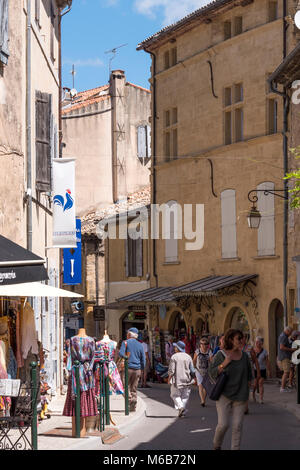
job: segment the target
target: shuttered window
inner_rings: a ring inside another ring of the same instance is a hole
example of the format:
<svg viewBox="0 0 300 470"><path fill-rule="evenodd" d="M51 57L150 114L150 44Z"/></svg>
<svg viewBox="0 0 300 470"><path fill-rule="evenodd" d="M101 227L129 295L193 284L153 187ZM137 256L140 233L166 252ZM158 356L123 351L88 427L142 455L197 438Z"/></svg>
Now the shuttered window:
<svg viewBox="0 0 300 470"><path fill-rule="evenodd" d="M275 255L275 223L274 200L274 195L270 194L265 195L264 192L258 191L257 194L258 199L257 206L261 214L261 219L258 231L258 256L266 256ZM262 190L274 190L274 183L270 182L265 182L259 185L258 185L257 189Z"/></svg>
<svg viewBox="0 0 300 470"><path fill-rule="evenodd" d="M175 236L175 223L177 222L177 218L176 214L173 213L175 212L171 212L170 219L170 238L165 240L165 263L170 263L177 262L178 260L178 240ZM167 202L168 207L172 207L172 205L177 205L177 201L171 201Z"/></svg>
<svg viewBox="0 0 300 470"><path fill-rule="evenodd" d="M126 242L125 240L126 246L126 277L143 277L143 244L142 233L140 238L136 239L131 238L129 235L130 232L128 232L128 236Z"/></svg>
<svg viewBox="0 0 300 470"><path fill-rule="evenodd" d="M8 48L9 40L9 26L8 22L9 18L9 1L7 0L0 0L0 61L7 66L9 54L9 46Z"/></svg>
<svg viewBox="0 0 300 470"><path fill-rule="evenodd" d="M37 91L36 94L36 189L40 191L49 191L51 188L51 138L52 133L51 116L51 95Z"/></svg>
<svg viewBox="0 0 300 470"><path fill-rule="evenodd" d="M235 190L228 189L221 193L221 213L222 235L222 258L237 258L237 248L236 225L236 199Z"/></svg>
<svg viewBox="0 0 300 470"><path fill-rule="evenodd" d="M144 126L139 126L137 129L137 145L138 157L142 164L146 165L151 157L151 131L150 126L146 125L142 125Z"/></svg>

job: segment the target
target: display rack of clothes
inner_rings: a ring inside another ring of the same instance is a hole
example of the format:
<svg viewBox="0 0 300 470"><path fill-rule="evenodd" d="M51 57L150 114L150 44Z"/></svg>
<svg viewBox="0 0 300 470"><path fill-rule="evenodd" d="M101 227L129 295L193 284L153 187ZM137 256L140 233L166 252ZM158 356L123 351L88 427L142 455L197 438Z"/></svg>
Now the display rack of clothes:
<svg viewBox="0 0 300 470"><path fill-rule="evenodd" d="M105 335L101 341L96 342L96 349L98 360L103 361L108 361L108 366L105 373L109 375L110 394L114 393L117 394L124 394L124 389L122 381L117 367L115 361L115 356L117 343L110 339L108 335ZM95 392L97 397L99 397L101 391L100 388L100 364L97 362L95 365L95 370L94 374L95 378Z"/></svg>
<svg viewBox="0 0 300 470"><path fill-rule="evenodd" d="M77 359L80 363L79 368L79 376L81 396L80 399L80 409L81 417L96 416L98 413L95 395L93 367L94 363L95 343L94 339L88 336L82 336L78 335L71 338L68 348L67 370L70 372L68 383L68 387L66 399L63 412L63 416L75 416L75 402L76 388L75 367L74 363Z"/></svg>

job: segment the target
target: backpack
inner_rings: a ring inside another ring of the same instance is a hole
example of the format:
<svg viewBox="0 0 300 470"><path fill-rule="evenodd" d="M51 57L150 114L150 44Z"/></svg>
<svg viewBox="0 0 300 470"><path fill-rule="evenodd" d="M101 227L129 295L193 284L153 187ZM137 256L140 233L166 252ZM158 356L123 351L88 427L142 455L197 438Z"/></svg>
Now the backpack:
<svg viewBox="0 0 300 470"><path fill-rule="evenodd" d="M202 353L201 350L198 354L196 363L196 367L199 372L203 377L207 371L209 364L209 353Z"/></svg>

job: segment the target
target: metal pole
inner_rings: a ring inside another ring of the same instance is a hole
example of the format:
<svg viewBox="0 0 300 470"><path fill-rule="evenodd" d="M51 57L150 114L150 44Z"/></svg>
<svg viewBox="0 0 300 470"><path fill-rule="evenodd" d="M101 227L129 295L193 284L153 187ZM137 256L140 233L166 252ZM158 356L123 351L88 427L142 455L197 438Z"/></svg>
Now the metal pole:
<svg viewBox="0 0 300 470"><path fill-rule="evenodd" d="M37 385L37 363L33 362L30 364L31 370L31 397L32 415L31 432L32 446L33 450L38 450L37 427L37 392L38 394Z"/></svg>
<svg viewBox="0 0 300 470"><path fill-rule="evenodd" d="M105 428L104 415L104 365L101 361L99 364L100 369L99 370L99 408L100 432L103 432Z"/></svg>
<svg viewBox="0 0 300 470"><path fill-rule="evenodd" d="M128 358L126 355L125 360L125 415L128 416L129 414L129 401L128 384Z"/></svg>
<svg viewBox="0 0 300 470"><path fill-rule="evenodd" d="M76 438L80 438L80 385L79 372L79 368L80 364L78 360L74 362L75 368L75 378L76 382L75 409L75 414L76 434Z"/></svg>
<svg viewBox="0 0 300 470"><path fill-rule="evenodd" d="M297 378L296 376L297 382L297 404L300 404L300 364L298 364L297 363L296 372Z"/></svg>
<svg viewBox="0 0 300 470"><path fill-rule="evenodd" d="M105 409L106 421L106 425L109 425L110 423L110 403L109 384L109 373L107 373L107 376L105 378ZM107 372L108 372L108 366L109 364L106 360L105 364L107 365Z"/></svg>

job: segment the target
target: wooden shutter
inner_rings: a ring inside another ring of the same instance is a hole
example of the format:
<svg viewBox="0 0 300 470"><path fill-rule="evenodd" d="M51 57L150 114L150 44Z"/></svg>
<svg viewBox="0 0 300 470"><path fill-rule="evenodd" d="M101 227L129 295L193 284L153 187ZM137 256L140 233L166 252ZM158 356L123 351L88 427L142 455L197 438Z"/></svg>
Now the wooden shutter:
<svg viewBox="0 0 300 470"><path fill-rule="evenodd" d="M270 194L265 195L263 192L257 192L258 199L257 206L261 214L261 218L260 225L258 231L258 256L264 256L275 255L275 233L274 200L274 195ZM257 189L265 189L274 190L274 183L270 182L265 182L259 185L258 185Z"/></svg>
<svg viewBox="0 0 300 470"><path fill-rule="evenodd" d="M37 91L36 94L36 189L40 191L50 191L51 187L51 95Z"/></svg>
<svg viewBox="0 0 300 470"><path fill-rule="evenodd" d="M236 211L235 190L228 189L222 192L221 195L221 210L222 244L222 258L237 258L237 250L236 227Z"/></svg>
<svg viewBox="0 0 300 470"><path fill-rule="evenodd" d="M138 134L138 146L137 144L138 152L138 157L142 162L147 156L147 141L146 126L139 126L137 130Z"/></svg>
<svg viewBox="0 0 300 470"><path fill-rule="evenodd" d="M5 66L8 62L9 52L9 26L8 22L9 18L9 4L8 0L0 0L0 60Z"/></svg>
<svg viewBox="0 0 300 470"><path fill-rule="evenodd" d="M146 126L147 130L147 156L149 160L151 157L151 127L148 125Z"/></svg>

